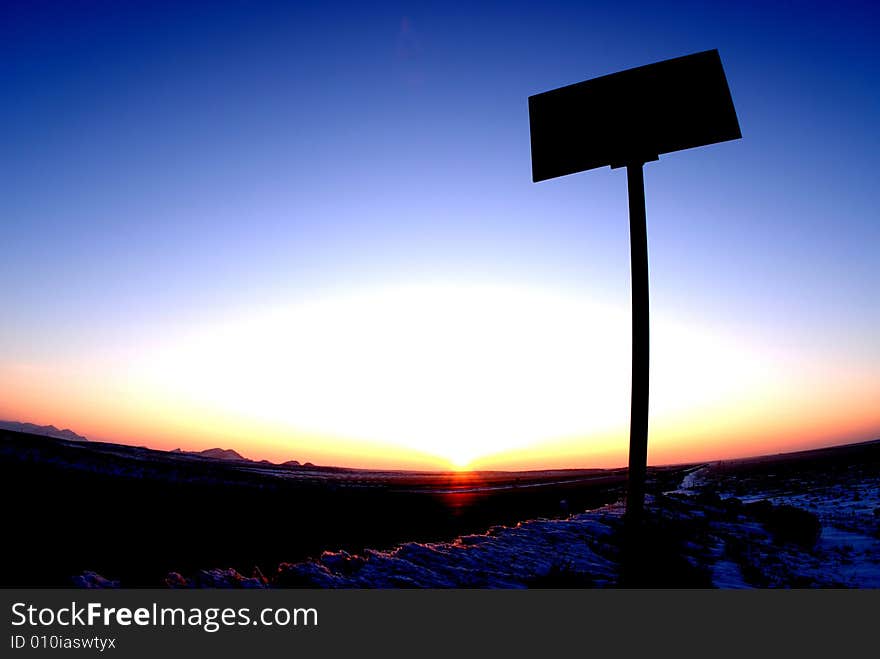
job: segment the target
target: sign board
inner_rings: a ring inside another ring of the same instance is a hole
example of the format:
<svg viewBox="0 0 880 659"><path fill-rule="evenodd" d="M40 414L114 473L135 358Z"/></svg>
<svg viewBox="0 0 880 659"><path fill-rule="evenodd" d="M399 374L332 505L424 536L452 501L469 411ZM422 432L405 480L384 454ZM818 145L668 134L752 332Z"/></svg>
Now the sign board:
<svg viewBox="0 0 880 659"><path fill-rule="evenodd" d="M603 166L615 167L654 160L661 154L740 138L741 134L735 110L718 51L710 50L596 78L529 97L529 106L533 181L537 182Z"/></svg>

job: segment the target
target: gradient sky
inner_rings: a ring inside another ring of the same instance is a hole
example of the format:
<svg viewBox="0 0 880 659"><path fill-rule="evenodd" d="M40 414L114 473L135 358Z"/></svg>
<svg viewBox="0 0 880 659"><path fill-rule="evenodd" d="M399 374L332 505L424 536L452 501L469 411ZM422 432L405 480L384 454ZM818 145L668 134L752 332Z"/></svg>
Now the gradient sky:
<svg viewBox="0 0 880 659"><path fill-rule="evenodd" d="M880 436L880 269L876 155L880 145L879 12L877 3L650 2L484 3L477 7L422 3L180 2L11 0L0 6L0 221L3 249L0 261L0 418L69 427L90 437L163 448L233 446L248 457L387 467L510 467L611 466L625 463L629 396L629 259L625 172L607 169L531 184L527 96L629 67L711 48L720 50L744 139L666 156L646 168L652 319L651 463L766 453Z"/></svg>

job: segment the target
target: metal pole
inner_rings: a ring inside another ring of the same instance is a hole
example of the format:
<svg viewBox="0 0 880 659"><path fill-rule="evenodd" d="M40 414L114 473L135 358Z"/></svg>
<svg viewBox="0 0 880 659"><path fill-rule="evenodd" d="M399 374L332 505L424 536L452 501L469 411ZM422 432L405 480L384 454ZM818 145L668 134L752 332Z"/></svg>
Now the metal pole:
<svg viewBox="0 0 880 659"><path fill-rule="evenodd" d="M631 257L632 325L632 373L630 439L626 514L627 521L638 523L643 517L647 460L649 373L649 288L647 241L643 162L639 161L627 164Z"/></svg>

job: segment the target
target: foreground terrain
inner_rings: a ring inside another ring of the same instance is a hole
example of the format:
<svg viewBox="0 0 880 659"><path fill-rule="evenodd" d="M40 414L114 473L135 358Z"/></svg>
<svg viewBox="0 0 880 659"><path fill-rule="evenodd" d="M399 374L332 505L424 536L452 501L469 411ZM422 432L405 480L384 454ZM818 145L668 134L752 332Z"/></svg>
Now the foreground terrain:
<svg viewBox="0 0 880 659"><path fill-rule="evenodd" d="M369 548L389 548L401 542L451 540L457 536L542 515L556 516L607 504L620 498L625 480L625 470L581 470L514 472L433 473L353 470L309 465L281 465L179 452L169 452L105 443L76 441L0 429L0 488L5 506L7 568L0 575L0 586L70 586L72 576L91 570L129 587L157 587L169 571L188 572L219 565L250 574L254 570L272 574L280 562L300 561L330 548L357 553Z"/></svg>
<svg viewBox="0 0 880 659"><path fill-rule="evenodd" d="M624 470L447 473L382 472L293 465L276 465L4 432L0 437L0 474L5 502L12 502L8 560L2 586L155 587L596 587L643 586L692 587L880 587L880 441L784 455L650 470L648 517L640 529L627 528L623 521Z"/></svg>

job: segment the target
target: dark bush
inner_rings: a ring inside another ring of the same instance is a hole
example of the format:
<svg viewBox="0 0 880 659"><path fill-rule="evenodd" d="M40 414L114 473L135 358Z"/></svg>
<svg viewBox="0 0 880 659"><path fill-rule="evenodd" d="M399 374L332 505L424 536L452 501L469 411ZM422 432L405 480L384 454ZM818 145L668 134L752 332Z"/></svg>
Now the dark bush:
<svg viewBox="0 0 880 659"><path fill-rule="evenodd" d="M757 519L779 540L785 542L791 542L808 548L813 546L818 539L821 532L821 523L815 514L797 507L789 505L781 505L775 506L765 500L746 506L747 511Z"/></svg>

